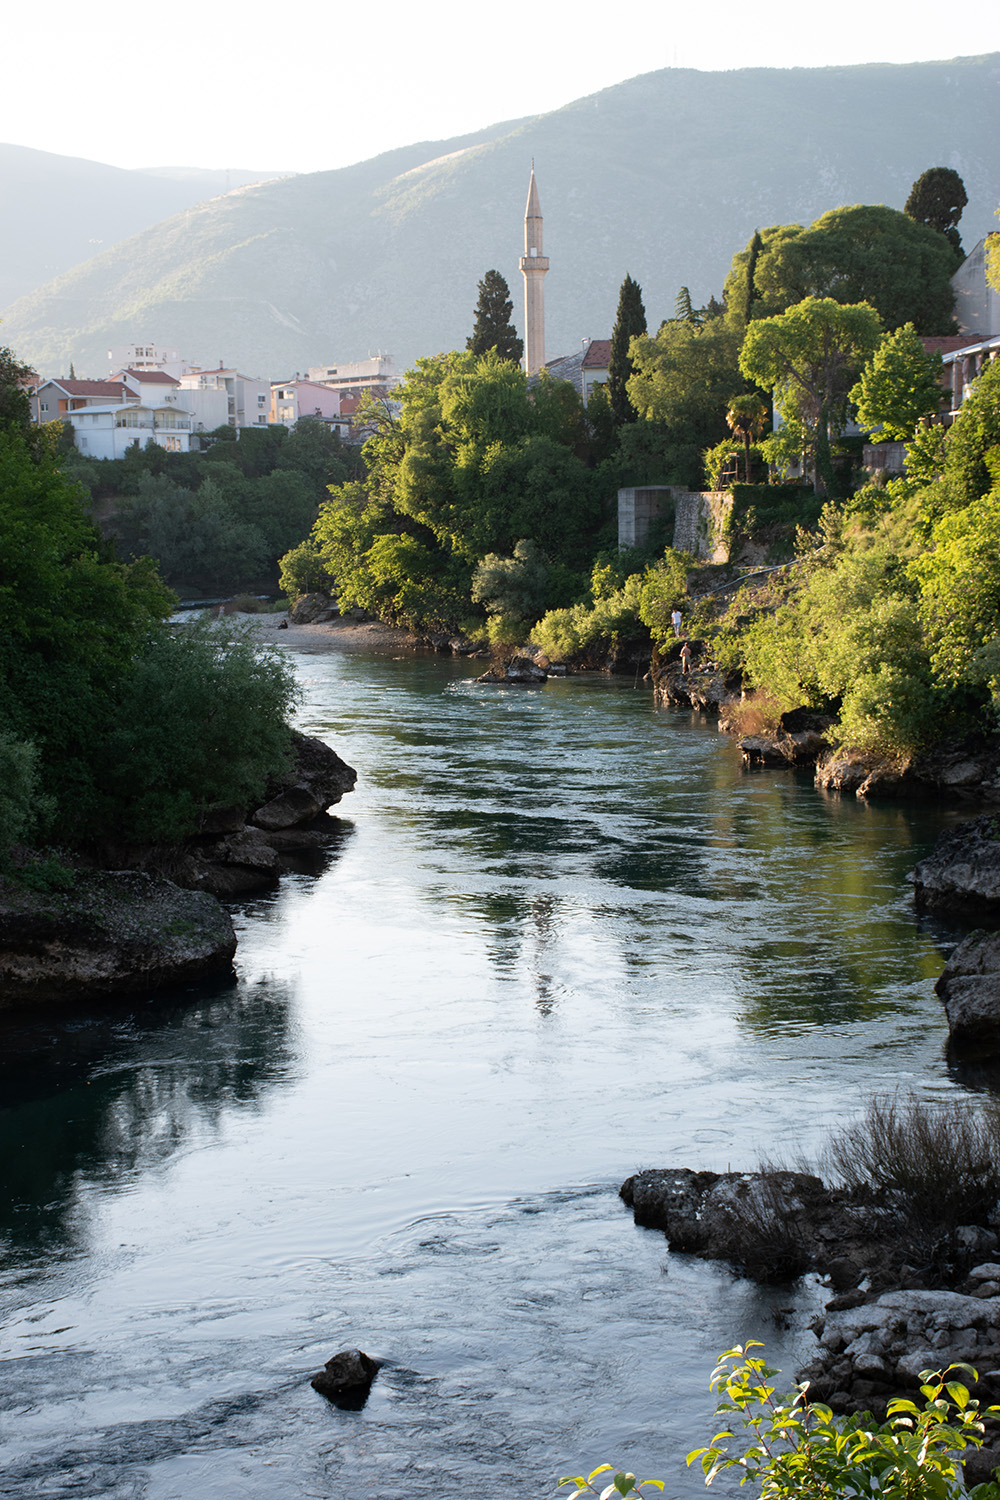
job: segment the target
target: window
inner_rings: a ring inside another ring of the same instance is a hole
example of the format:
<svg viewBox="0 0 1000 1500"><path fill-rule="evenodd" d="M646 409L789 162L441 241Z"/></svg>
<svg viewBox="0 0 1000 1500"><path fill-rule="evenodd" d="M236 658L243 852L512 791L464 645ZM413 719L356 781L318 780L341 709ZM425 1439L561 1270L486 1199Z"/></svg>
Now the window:
<svg viewBox="0 0 1000 1500"><path fill-rule="evenodd" d="M257 425L267 425L268 419L266 415L258 415L257 420Z"/></svg>
<svg viewBox="0 0 1000 1500"><path fill-rule="evenodd" d="M42 402L44 403L40 403L40 411L46 414L49 410L49 406L47 402Z"/></svg>
<svg viewBox="0 0 1000 1500"><path fill-rule="evenodd" d="M264 407L267 402L267 397L262 394L258 394L257 401L258 407Z"/></svg>

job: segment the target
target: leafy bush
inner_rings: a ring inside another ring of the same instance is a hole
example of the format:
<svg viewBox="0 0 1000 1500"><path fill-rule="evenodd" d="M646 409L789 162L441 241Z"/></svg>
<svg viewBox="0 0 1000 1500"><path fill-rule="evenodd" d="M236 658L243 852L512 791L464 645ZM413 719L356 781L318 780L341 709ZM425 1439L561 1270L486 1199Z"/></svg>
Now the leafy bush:
<svg viewBox="0 0 1000 1500"><path fill-rule="evenodd" d="M269 775L285 769L291 738L286 719L296 693L292 671L282 653L262 647L252 634L236 625L208 627L204 622L152 632L132 671L118 692L113 716L93 755L93 787L79 811L81 833L92 838L118 838L136 842L173 841L196 830L202 810L212 806L245 806L263 793Z"/></svg>
<svg viewBox="0 0 1000 1500"><path fill-rule="evenodd" d="M787 1395L778 1395L771 1379L779 1373L750 1351L763 1347L755 1340L726 1351L711 1376L711 1390L725 1392L716 1412L726 1418L736 1417L742 1434L734 1449L728 1443L739 1435L728 1429L716 1433L708 1447L692 1450L686 1462L700 1462L708 1486L718 1474L734 1468L740 1472L740 1483L755 1482L762 1500L835 1500L839 1497L874 1500L1000 1500L1000 1487L994 1479L967 1492L962 1480L961 1453L982 1446L984 1435L983 1417L1000 1415L1000 1407L981 1408L955 1374L972 1383L979 1377L969 1365L954 1365L942 1372L925 1371L921 1375L922 1406L906 1398L889 1402L887 1422L877 1426L868 1412L837 1419L828 1406L809 1400L806 1382ZM618 1496L649 1496L665 1487L658 1479L637 1481L635 1475L603 1464L586 1476L566 1476L558 1485L575 1487L568 1500L594 1494L608 1500ZM612 1477L609 1484L599 1491L594 1481L604 1474Z"/></svg>
<svg viewBox="0 0 1000 1500"><path fill-rule="evenodd" d="M39 779L39 753L37 747L29 741L19 739L9 732L0 731L0 867L11 847L23 839L54 810L53 799L42 797Z"/></svg>
<svg viewBox="0 0 1000 1500"><path fill-rule="evenodd" d="M316 592L332 592L332 580L326 568L315 538L309 537L280 558L279 586L282 592L293 600L305 594Z"/></svg>
<svg viewBox="0 0 1000 1500"><path fill-rule="evenodd" d="M707 1448L695 1449L688 1457L688 1465L700 1460L708 1485L723 1470L740 1469L742 1482L758 1481L762 1500L826 1500L833 1496L880 1497L891 1500L965 1500L960 1453L968 1447L981 1447L984 1432L982 1417L1000 1412L994 1406L981 1410L965 1385L948 1377L954 1370L973 1382L978 1378L971 1366L956 1365L943 1372L924 1371L921 1376L922 1407L905 1398L889 1402L887 1422L875 1426L868 1413L836 1419L828 1406L808 1400L808 1383L797 1386L792 1394L778 1397L771 1378L778 1373L748 1351L762 1346L753 1341L726 1351L712 1375L711 1388L726 1392L716 1412L737 1417L745 1438L733 1452L725 1441L737 1435L728 1430L718 1433ZM978 1500L997 1500L1000 1486L991 1481L972 1490Z"/></svg>

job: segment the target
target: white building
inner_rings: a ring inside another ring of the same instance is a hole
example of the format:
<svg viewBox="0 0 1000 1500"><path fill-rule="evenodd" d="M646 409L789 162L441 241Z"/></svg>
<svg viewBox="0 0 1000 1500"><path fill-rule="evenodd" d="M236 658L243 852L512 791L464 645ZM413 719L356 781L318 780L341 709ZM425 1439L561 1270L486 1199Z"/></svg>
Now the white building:
<svg viewBox="0 0 1000 1500"><path fill-rule="evenodd" d="M157 371L168 374L176 378L191 369L191 364L182 358L179 351L148 343L115 346L108 351L109 366L112 371L128 368L137 371Z"/></svg>
<svg viewBox="0 0 1000 1500"><path fill-rule="evenodd" d="M62 418L74 429L76 449L87 456L100 459L120 459L129 446L137 441L142 448L154 443L170 452L190 452L194 418L188 411L170 406L154 407L135 402L86 407L69 412Z"/></svg>
<svg viewBox="0 0 1000 1500"><path fill-rule="evenodd" d="M270 422L271 388L269 383L243 376L235 369L220 366L216 369L206 370L192 369L180 377L179 385L185 396L189 392L218 392L223 394L226 404L225 413L213 426L228 424L233 427L266 426Z"/></svg>
<svg viewBox="0 0 1000 1500"><path fill-rule="evenodd" d="M311 367L307 371L307 380L347 395L360 396L367 392L377 395L385 395L401 381L391 356L379 353L363 361Z"/></svg>
<svg viewBox="0 0 1000 1500"><path fill-rule="evenodd" d="M955 313L961 332L980 339L1000 334L1000 294L988 284L986 277L986 254L989 243L1000 241L1000 234L990 234L974 247L951 279L955 295Z"/></svg>

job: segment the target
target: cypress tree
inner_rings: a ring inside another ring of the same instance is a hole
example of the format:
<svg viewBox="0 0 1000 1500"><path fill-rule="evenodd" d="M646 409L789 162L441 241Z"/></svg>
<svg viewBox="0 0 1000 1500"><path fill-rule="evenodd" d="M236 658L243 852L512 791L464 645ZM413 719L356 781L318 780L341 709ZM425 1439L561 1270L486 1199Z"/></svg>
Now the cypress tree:
<svg viewBox="0 0 1000 1500"><path fill-rule="evenodd" d="M612 414L616 425L634 422L638 415L627 395L627 383L633 368L628 353L631 338L647 333L647 324L640 286L627 274L621 286L616 320L612 336L608 381L608 396Z"/></svg>
<svg viewBox="0 0 1000 1500"><path fill-rule="evenodd" d="M915 221L936 229L947 238L959 257L964 258L958 224L968 200L963 180L957 171L951 168L938 167L926 170L914 183L904 208L906 215Z"/></svg>
<svg viewBox="0 0 1000 1500"><path fill-rule="evenodd" d="M479 296L476 309L474 330L467 342L467 349L479 357L494 350L499 357L516 364L520 362L523 354L523 344L511 322L512 305L506 280L496 269L487 271L478 285Z"/></svg>
<svg viewBox="0 0 1000 1500"><path fill-rule="evenodd" d="M745 296L743 311L743 320L745 324L749 324L753 315L753 303L760 298L756 286L756 270L759 257L763 247L763 242L758 229L756 229L749 248L747 266Z"/></svg>

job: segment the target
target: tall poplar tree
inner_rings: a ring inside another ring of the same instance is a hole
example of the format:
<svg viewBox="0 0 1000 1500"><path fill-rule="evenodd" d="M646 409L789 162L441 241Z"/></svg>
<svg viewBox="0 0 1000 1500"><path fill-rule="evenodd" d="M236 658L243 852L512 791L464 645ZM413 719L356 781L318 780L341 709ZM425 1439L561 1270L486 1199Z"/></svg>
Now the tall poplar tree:
<svg viewBox="0 0 1000 1500"><path fill-rule="evenodd" d="M478 357L494 350L500 358L518 364L523 356L523 344L511 322L512 305L506 280L496 269L487 271L478 285L479 296L476 309L474 330L467 342L467 349Z"/></svg>
<svg viewBox="0 0 1000 1500"><path fill-rule="evenodd" d="M616 320L612 336L608 381L608 396L612 414L617 426L633 422L637 419L637 413L628 396L627 383L633 371L632 360L628 357L631 338L647 334L647 322L640 286L627 274L621 286Z"/></svg>

